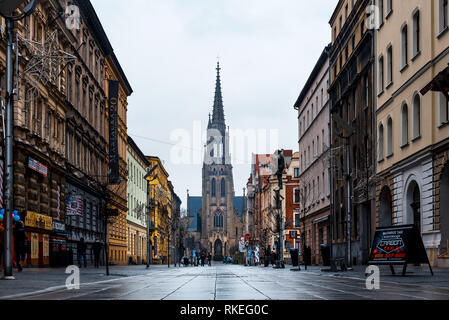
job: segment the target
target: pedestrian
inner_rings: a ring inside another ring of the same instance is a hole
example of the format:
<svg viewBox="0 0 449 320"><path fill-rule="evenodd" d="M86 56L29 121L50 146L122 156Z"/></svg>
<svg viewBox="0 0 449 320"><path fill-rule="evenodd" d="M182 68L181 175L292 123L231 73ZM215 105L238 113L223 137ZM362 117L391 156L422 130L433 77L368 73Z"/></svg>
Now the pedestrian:
<svg viewBox="0 0 449 320"><path fill-rule="evenodd" d="M100 252L101 254L102 245L98 238L96 238L95 243L94 241L93 248L94 258L95 268L99 268Z"/></svg>
<svg viewBox="0 0 449 320"><path fill-rule="evenodd" d="M201 266L204 267L205 263L205 255L204 250L201 254L200 259L201 257Z"/></svg>
<svg viewBox="0 0 449 320"><path fill-rule="evenodd" d="M207 256L208 261L208 265L211 266L211 264L212 258L210 253L208 253Z"/></svg>
<svg viewBox="0 0 449 320"><path fill-rule="evenodd" d="M86 257L87 245L85 242L84 238L82 237L78 243L77 247L78 259L79 266L81 269L82 265L82 260L84 260L84 267L87 268L87 262Z"/></svg>
<svg viewBox="0 0 449 320"><path fill-rule="evenodd" d="M25 260L25 256L26 252L25 252L27 237L25 232L23 222L21 221L17 221L19 222L16 222L13 234L14 234L14 244L16 260L16 265L18 269L19 272L22 272L23 268L21 267Z"/></svg>

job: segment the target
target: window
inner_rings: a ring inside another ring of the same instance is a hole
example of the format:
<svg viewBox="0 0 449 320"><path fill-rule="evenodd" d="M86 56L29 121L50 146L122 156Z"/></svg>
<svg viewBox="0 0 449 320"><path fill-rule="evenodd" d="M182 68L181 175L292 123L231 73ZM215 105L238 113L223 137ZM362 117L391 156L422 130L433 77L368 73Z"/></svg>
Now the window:
<svg viewBox="0 0 449 320"><path fill-rule="evenodd" d="M216 197L216 180L214 179L212 179L211 186L211 195L212 197Z"/></svg>
<svg viewBox="0 0 449 320"><path fill-rule="evenodd" d="M300 203L300 189L295 189L294 196L294 203L296 204Z"/></svg>
<svg viewBox="0 0 449 320"><path fill-rule="evenodd" d="M325 90L321 89L321 108L323 108L324 104L324 99L323 101L324 97L324 91Z"/></svg>
<svg viewBox="0 0 449 320"><path fill-rule="evenodd" d="M220 190L221 188L221 197L226 197L226 182L224 178L222 178L221 183Z"/></svg>
<svg viewBox="0 0 449 320"><path fill-rule="evenodd" d="M320 155L320 139L318 135L317 138L317 155Z"/></svg>
<svg viewBox="0 0 449 320"><path fill-rule="evenodd" d="M387 121L387 157L389 157L393 155L393 124L392 119L390 116Z"/></svg>
<svg viewBox="0 0 449 320"><path fill-rule="evenodd" d="M223 214L219 211L217 211L214 216L214 227L217 228L223 228Z"/></svg>
<svg viewBox="0 0 449 320"><path fill-rule="evenodd" d="M393 9L392 6L392 0L386 0L386 9L387 17L389 16Z"/></svg>
<svg viewBox="0 0 449 320"><path fill-rule="evenodd" d="M369 80L367 76L365 79L365 102L366 102L365 106L368 107L369 105Z"/></svg>
<svg viewBox="0 0 449 320"><path fill-rule="evenodd" d="M384 0L380 0L378 1L379 13L379 21L380 25L382 25L384 21Z"/></svg>
<svg viewBox="0 0 449 320"><path fill-rule="evenodd" d="M294 219L295 217L295 228L299 228L300 226L300 216L299 214L295 214Z"/></svg>
<svg viewBox="0 0 449 320"><path fill-rule="evenodd" d="M408 28L406 24L402 27L401 32L401 65L402 69L406 67L408 63Z"/></svg>
<svg viewBox="0 0 449 320"><path fill-rule="evenodd" d="M320 190L320 178L318 175L317 180L317 189L318 193L317 191L317 196L316 200L319 200L321 195Z"/></svg>
<svg viewBox="0 0 449 320"><path fill-rule="evenodd" d="M416 93L413 100L413 139L418 139L421 135L421 101L420 94Z"/></svg>
<svg viewBox="0 0 449 320"><path fill-rule="evenodd" d="M390 44L387 48L387 86L389 86L393 81L393 54L392 47Z"/></svg>
<svg viewBox="0 0 449 320"><path fill-rule="evenodd" d="M380 56L379 59L379 65L378 69L379 75L378 73L379 83L379 93L382 93L384 90L384 60L383 56Z"/></svg>
<svg viewBox="0 0 449 320"><path fill-rule="evenodd" d="M420 11L418 10L414 13L413 18L413 56L416 56L420 51Z"/></svg>
<svg viewBox="0 0 449 320"><path fill-rule="evenodd" d="M322 194L323 198L324 198L326 190L326 183L325 176L325 172L322 173L322 179L323 177L322 182L323 186L322 187Z"/></svg>
<svg viewBox="0 0 449 320"><path fill-rule="evenodd" d="M447 29L448 27L448 0L440 0L439 3L439 29L440 33Z"/></svg>
<svg viewBox="0 0 449 320"><path fill-rule="evenodd" d="M408 107L406 103L404 103L402 107L401 115L402 119L402 146L406 146L408 144L409 140L408 130L409 124L409 120Z"/></svg>
<svg viewBox="0 0 449 320"><path fill-rule="evenodd" d="M379 149L379 161L380 161L384 159L384 128L382 124L380 124L379 129L379 139L378 143Z"/></svg>
<svg viewBox="0 0 449 320"><path fill-rule="evenodd" d="M439 93L439 106L440 122L440 126L449 122L449 101L447 101L445 96L441 93Z"/></svg>
<svg viewBox="0 0 449 320"><path fill-rule="evenodd" d="M294 176L295 178L299 178L299 168L295 168L294 171Z"/></svg>

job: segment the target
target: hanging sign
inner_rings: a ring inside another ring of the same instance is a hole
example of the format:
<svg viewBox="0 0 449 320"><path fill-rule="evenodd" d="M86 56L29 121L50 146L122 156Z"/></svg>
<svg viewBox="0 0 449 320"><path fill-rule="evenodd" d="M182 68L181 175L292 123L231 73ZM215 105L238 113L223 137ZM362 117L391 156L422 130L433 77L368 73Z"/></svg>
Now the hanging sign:
<svg viewBox="0 0 449 320"><path fill-rule="evenodd" d="M66 216L82 216L83 208L83 201L81 196L69 196L69 197L66 204Z"/></svg>
<svg viewBox="0 0 449 320"><path fill-rule="evenodd" d="M109 183L112 184L119 184L120 180L119 171L119 163L118 140L118 100L119 82L112 80L108 80L108 87L109 89L108 96L109 138Z"/></svg>
<svg viewBox="0 0 449 320"><path fill-rule="evenodd" d="M53 223L52 225L53 220L52 217L51 217L33 212L28 211L25 218L25 226L38 229L49 230L49 231L53 230Z"/></svg>

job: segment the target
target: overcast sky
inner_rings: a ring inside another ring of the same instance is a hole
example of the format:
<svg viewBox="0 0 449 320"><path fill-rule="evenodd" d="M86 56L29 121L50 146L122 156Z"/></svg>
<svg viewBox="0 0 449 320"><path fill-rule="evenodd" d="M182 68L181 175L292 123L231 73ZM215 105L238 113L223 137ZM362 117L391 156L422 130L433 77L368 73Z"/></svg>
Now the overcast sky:
<svg viewBox="0 0 449 320"><path fill-rule="evenodd" d="M245 149L245 154L238 153L238 159L242 164L234 164L234 183L236 195L241 195L250 174L249 160L251 153L273 153L269 143L279 140L280 148L298 150L297 113L292 107L322 51L329 42L331 33L328 22L338 0L127 0L91 0L134 92L129 99L128 120L128 132L145 154L161 157L177 192L186 207L186 190L190 189L190 195L201 195L201 163L197 161L201 152L201 142L197 132L200 125L205 131L209 114L212 110L215 87L217 55L220 57L222 87L226 121L231 130L252 130L256 132L260 147L250 142ZM184 157L191 156L186 160L180 161L178 149ZM263 137L267 138L267 143L263 144Z"/></svg>

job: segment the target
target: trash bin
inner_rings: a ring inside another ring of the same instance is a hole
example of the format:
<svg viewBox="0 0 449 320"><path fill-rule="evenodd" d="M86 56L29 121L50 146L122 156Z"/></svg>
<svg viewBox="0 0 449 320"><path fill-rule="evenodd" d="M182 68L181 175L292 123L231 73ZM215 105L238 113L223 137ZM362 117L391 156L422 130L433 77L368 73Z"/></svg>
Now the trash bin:
<svg viewBox="0 0 449 320"><path fill-rule="evenodd" d="M321 244L320 246L321 250L321 255L323 263L323 266L330 266L330 248L329 246L325 244Z"/></svg>
<svg viewBox="0 0 449 320"><path fill-rule="evenodd" d="M299 264L299 250L297 249L290 249L290 253L293 267L297 267Z"/></svg>

